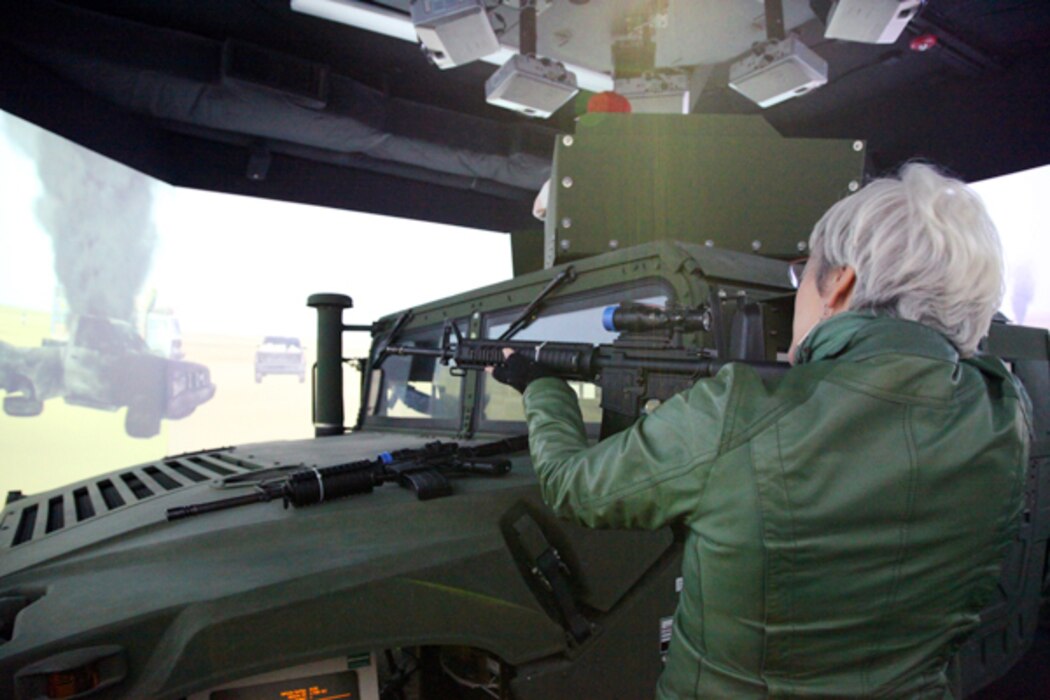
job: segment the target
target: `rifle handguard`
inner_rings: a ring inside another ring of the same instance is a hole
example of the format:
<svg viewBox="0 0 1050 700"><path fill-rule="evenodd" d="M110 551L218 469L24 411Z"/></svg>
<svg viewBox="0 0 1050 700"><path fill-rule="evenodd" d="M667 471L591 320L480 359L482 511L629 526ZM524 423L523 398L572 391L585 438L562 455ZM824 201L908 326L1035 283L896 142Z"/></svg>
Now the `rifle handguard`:
<svg viewBox="0 0 1050 700"><path fill-rule="evenodd" d="M297 507L316 504L342 497L371 492L375 484L375 476L372 469L356 464L348 464L324 468L300 471L289 476L283 492L286 501Z"/></svg>

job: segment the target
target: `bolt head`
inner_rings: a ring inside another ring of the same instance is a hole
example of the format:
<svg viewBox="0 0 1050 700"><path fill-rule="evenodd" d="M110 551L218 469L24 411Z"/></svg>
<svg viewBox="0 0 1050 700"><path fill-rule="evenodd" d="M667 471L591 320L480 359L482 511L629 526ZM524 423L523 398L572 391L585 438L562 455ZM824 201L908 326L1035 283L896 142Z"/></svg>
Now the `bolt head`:
<svg viewBox="0 0 1050 700"><path fill-rule="evenodd" d="M851 192L855 192L859 190L860 186L858 181L853 180L848 183L848 190Z"/></svg>
<svg viewBox="0 0 1050 700"><path fill-rule="evenodd" d="M574 137L571 135L565 135L562 139L563 146L570 147L574 144Z"/></svg>
<svg viewBox="0 0 1050 700"><path fill-rule="evenodd" d="M609 248L613 249L617 249L619 247L619 243L617 239L613 239L609 241Z"/></svg>
<svg viewBox="0 0 1050 700"><path fill-rule="evenodd" d="M797 250L801 252L805 251L807 247L807 242L805 241L799 241L796 246Z"/></svg>
<svg viewBox="0 0 1050 700"><path fill-rule="evenodd" d="M757 251L761 249L762 245L761 241L757 240L753 240L751 244L751 248L752 250Z"/></svg>
<svg viewBox="0 0 1050 700"><path fill-rule="evenodd" d="M565 176L561 181L562 186L566 188L571 188L574 183L573 179L569 176Z"/></svg>
<svg viewBox="0 0 1050 700"><path fill-rule="evenodd" d="M567 239L561 239L559 242L559 246L563 251L567 251L570 247L570 241Z"/></svg>
<svg viewBox="0 0 1050 700"><path fill-rule="evenodd" d="M859 152L863 150L864 145L861 140L854 141L852 146L854 151Z"/></svg>
<svg viewBox="0 0 1050 700"><path fill-rule="evenodd" d="M565 229L571 228L572 224L572 219L569 217L564 217L561 221L561 227Z"/></svg>

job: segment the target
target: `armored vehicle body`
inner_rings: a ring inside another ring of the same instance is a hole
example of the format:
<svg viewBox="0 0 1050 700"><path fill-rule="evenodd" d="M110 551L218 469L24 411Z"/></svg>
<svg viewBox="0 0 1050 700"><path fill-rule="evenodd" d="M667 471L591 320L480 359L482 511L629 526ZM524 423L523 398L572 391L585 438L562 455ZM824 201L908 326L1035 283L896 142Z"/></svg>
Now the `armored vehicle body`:
<svg viewBox="0 0 1050 700"><path fill-rule="evenodd" d="M374 323L373 356L362 377L364 401L353 433L309 440L260 444L181 455L116 471L8 504L2 515L0 695L23 698L61 697L54 688L74 688L79 698L254 698L326 688L312 697L395 697L400 688L413 687L425 697L646 697L659 674L675 606L680 556L679 534L672 528L651 532L588 530L559 520L542 504L524 443L510 439L524 431L519 397L481 372L462 373L432 357L390 354L377 368L376 357L395 340L403 347L440 348L446 321L457 321L471 338L497 338L566 266L542 270ZM786 262L681 242L659 242L574 261L572 280L547 296L541 313L515 339L614 345L618 338L600 324L608 306L630 302L706 310L720 321L679 340L703 357L722 347L733 360L775 361L789 339L791 289ZM1046 532L1023 532L981 635L961 652L957 684L964 695L1006 669L1031 637L1038 596ZM1047 332L997 325L988 349L1009 358L1035 396L1047 386ZM381 462L398 470L387 487L380 479L342 499L304 491L324 475ZM1045 516L1045 452L1035 451L1029 489L1030 518ZM573 383L592 433L601 431L603 398L595 384ZM641 411L665 397L659 383L635 382ZM448 489L435 493L431 480L410 478L421 471L445 478ZM232 497L253 505L207 511ZM486 444L487 462L469 449ZM1045 432L1046 408L1036 415ZM1017 640L1004 650L1003 634Z"/></svg>

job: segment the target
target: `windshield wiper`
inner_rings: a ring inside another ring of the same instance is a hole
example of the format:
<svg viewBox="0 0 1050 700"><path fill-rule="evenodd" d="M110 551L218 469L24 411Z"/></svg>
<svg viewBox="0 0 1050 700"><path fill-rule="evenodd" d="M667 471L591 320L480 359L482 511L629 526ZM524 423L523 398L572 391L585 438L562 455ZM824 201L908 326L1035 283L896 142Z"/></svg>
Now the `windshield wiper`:
<svg viewBox="0 0 1050 700"><path fill-rule="evenodd" d="M577 277L574 267L570 265L550 281L546 286L521 313L511 323L505 332L499 336L498 340L508 340L532 323L538 315L544 301L548 297L559 288L574 281Z"/></svg>
<svg viewBox="0 0 1050 700"><path fill-rule="evenodd" d="M520 331L529 326L536 318L546 299L561 287L574 281L578 277L574 267L570 265L553 278L511 323L498 340L508 340ZM398 318L390 332L377 346L373 368L379 368L393 349L399 351L394 345L404 327L411 318L413 312L410 308ZM440 351L435 350L434 355L441 355ZM456 328L456 336L460 335Z"/></svg>
<svg viewBox="0 0 1050 700"><path fill-rule="evenodd" d="M395 322L391 330L384 339L377 343L375 354L375 360L373 364L373 369L378 369L383 363L387 355L387 350L398 338L404 327L413 316L413 309L408 309L399 316Z"/></svg>

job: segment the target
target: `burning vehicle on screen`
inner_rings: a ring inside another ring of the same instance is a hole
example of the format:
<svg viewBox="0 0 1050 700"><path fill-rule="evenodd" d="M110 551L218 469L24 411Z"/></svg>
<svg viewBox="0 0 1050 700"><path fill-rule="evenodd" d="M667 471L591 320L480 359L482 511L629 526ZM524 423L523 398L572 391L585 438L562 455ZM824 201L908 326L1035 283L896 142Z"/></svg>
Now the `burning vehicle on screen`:
<svg viewBox="0 0 1050 700"><path fill-rule="evenodd" d="M265 336L256 351L254 364L255 380L259 384L266 375L283 374L290 374L297 375L299 382L305 382L305 355L300 341L297 337L283 336Z"/></svg>
<svg viewBox="0 0 1050 700"><path fill-rule="evenodd" d="M169 359L153 353L131 325L123 321L98 316L82 315L71 320L69 341L47 340L41 348L19 348L0 342L0 385L7 393L3 405L6 414L14 416L34 416L42 413L44 401L60 396L69 404L113 411L126 406L125 430L129 436L141 438L151 437L159 432L161 419L181 419L191 414L197 406L211 399L216 392L208 368L198 363Z"/></svg>

